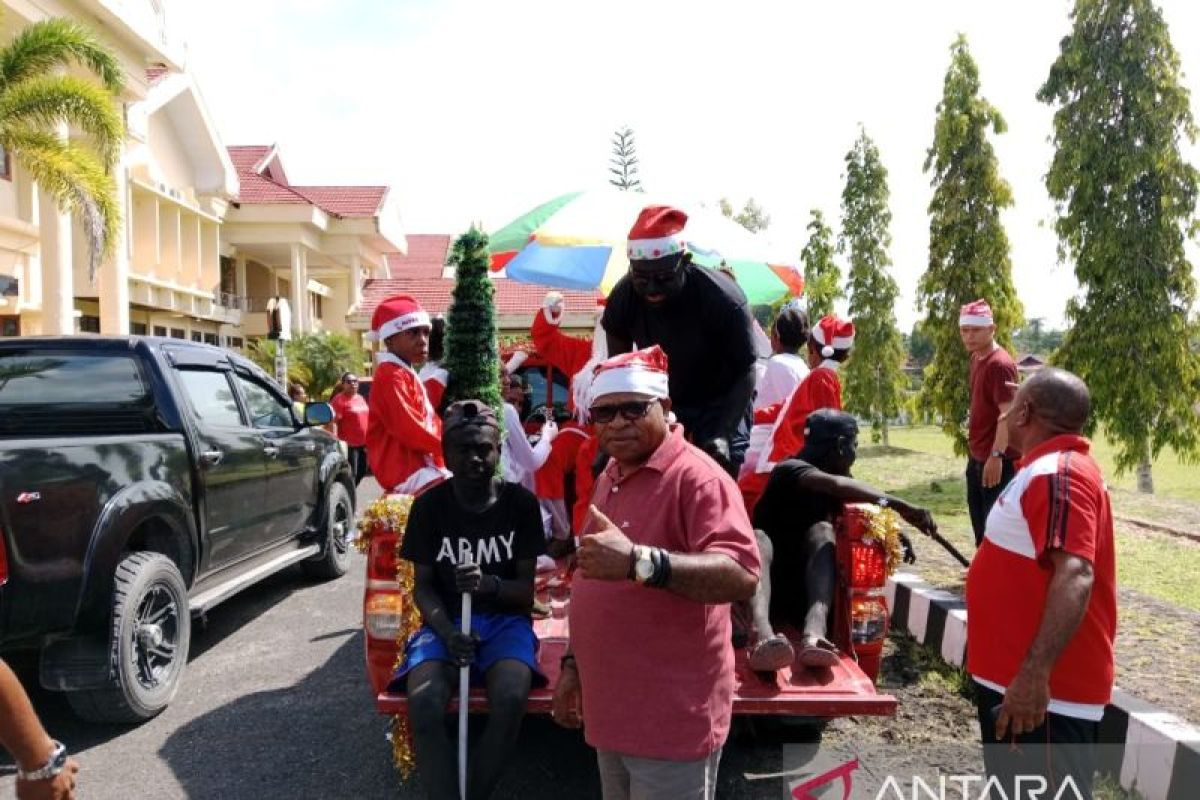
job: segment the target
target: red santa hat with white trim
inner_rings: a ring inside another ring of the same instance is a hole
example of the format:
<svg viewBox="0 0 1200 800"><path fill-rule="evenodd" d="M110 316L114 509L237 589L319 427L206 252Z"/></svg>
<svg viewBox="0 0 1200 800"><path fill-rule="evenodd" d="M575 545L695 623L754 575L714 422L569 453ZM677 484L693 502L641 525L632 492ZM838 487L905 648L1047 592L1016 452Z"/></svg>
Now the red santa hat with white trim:
<svg viewBox="0 0 1200 800"><path fill-rule="evenodd" d="M994 325L994 318L992 310L986 300L979 299L962 306L960 310L959 326L982 327Z"/></svg>
<svg viewBox="0 0 1200 800"><path fill-rule="evenodd" d="M655 345L648 348L625 353L607 359L596 365L590 389L589 404L601 396L619 393L634 393L658 399L668 398L668 385L667 356L659 346Z"/></svg>
<svg viewBox="0 0 1200 800"><path fill-rule="evenodd" d="M376 308L372 316L371 329L367 336L370 341L385 341L393 335L412 328L421 327L431 327L431 317L411 295L394 295L381 302Z"/></svg>
<svg viewBox="0 0 1200 800"><path fill-rule="evenodd" d="M825 358L831 358L837 351L850 349L853 345L855 334L855 329L852 321L840 318L835 315L829 315L822 318L811 331L811 336L821 347L820 354Z"/></svg>
<svg viewBox="0 0 1200 800"><path fill-rule="evenodd" d="M683 233L688 219L687 214L681 210L668 206L653 205L643 208L629 233L627 252L629 260L651 260L665 257L686 251L686 240Z"/></svg>

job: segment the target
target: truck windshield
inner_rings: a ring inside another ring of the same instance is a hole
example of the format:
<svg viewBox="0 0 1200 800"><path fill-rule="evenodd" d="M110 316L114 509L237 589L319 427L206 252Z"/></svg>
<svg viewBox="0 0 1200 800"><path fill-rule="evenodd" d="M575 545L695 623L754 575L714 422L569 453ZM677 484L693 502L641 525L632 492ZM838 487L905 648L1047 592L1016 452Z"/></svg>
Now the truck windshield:
<svg viewBox="0 0 1200 800"><path fill-rule="evenodd" d="M121 355L42 352L0 354L0 435L59 435L69 433L124 433L150 431L153 420L150 391L137 362L131 357Z"/></svg>

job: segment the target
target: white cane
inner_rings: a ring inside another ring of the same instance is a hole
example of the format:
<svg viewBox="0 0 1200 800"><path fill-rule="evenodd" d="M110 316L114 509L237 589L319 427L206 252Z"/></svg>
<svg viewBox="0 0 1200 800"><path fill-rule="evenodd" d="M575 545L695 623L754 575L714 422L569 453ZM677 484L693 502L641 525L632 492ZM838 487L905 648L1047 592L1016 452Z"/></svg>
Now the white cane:
<svg viewBox="0 0 1200 800"><path fill-rule="evenodd" d="M458 767L459 790L461 800L466 800L468 719L469 679L470 665L460 666L459 687L458 739ZM472 593L463 591L461 609L461 632L469 637L471 630L471 621Z"/></svg>

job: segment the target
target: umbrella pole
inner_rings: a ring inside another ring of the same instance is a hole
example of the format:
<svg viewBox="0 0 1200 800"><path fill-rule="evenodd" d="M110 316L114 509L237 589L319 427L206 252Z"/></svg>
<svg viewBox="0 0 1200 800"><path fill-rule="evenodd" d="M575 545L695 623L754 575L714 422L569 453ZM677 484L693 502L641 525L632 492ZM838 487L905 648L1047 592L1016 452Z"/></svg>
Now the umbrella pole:
<svg viewBox="0 0 1200 800"><path fill-rule="evenodd" d="M470 665L460 666L459 677L458 742L458 770L459 792L461 800L466 800L467 764L468 710L469 692L469 679ZM461 633L469 635L471 631L472 596L471 592L463 592L461 604Z"/></svg>

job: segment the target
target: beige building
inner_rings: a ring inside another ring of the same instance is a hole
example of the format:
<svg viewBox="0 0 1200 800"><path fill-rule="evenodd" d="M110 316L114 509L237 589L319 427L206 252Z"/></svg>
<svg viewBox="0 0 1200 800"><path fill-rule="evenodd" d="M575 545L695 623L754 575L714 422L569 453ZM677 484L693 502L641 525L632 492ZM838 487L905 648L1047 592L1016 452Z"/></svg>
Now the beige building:
<svg viewBox="0 0 1200 800"><path fill-rule="evenodd" d="M267 334L266 305L273 296L290 300L293 332L348 331L346 319L360 305L364 280L389 275L383 253L406 249L399 216L386 186L292 186L275 147L224 147L200 93L183 63L182 48L171 36L163 0L1 0L0 41L7 41L26 24L50 17L71 17L87 23L115 52L125 68L127 89L121 100L128 134L116 175L123 221L114 256L103 264L94 283L88 274L89 250L81 229L39 192L35 184L0 152L0 336L87 332L161 335L241 348L247 338Z"/></svg>

